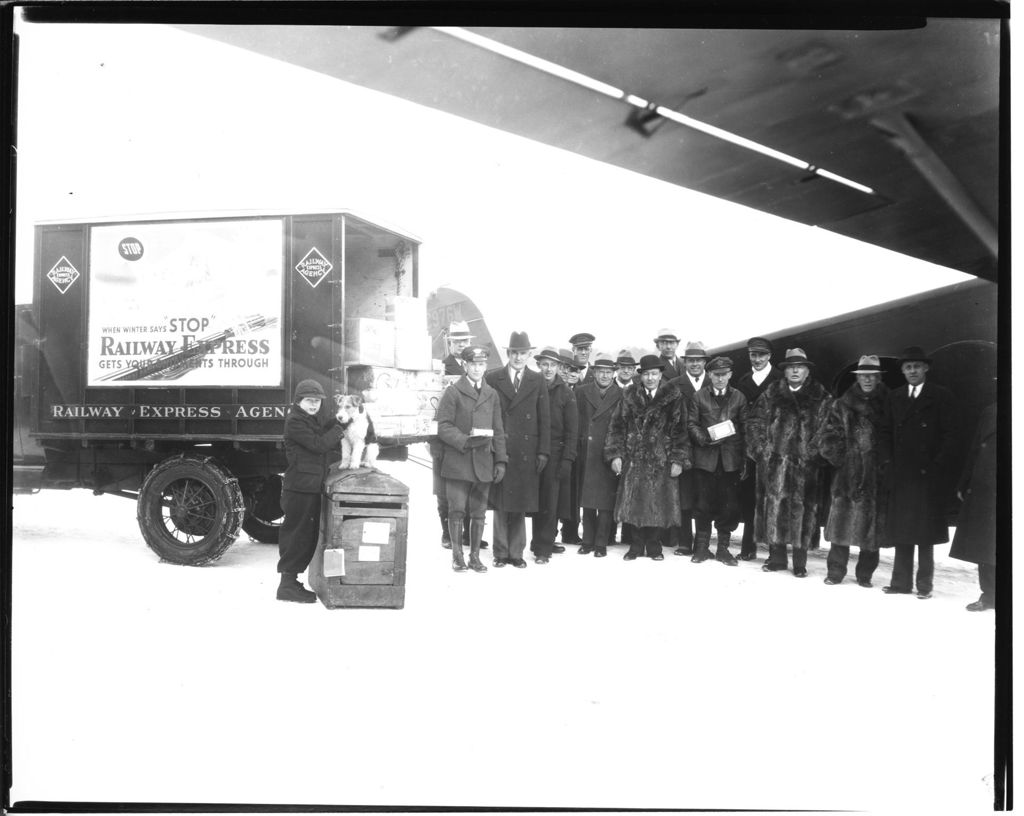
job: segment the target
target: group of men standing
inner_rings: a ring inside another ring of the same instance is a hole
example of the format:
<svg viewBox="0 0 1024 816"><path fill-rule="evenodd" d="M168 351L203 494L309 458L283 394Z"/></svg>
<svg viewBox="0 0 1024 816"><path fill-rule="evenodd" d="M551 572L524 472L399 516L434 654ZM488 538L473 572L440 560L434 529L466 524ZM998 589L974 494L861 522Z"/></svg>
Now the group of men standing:
<svg viewBox="0 0 1024 816"><path fill-rule="evenodd" d="M535 349L525 332L513 332L507 347L508 365L487 372L488 351L474 346L466 324L452 324L446 373L464 375L444 392L437 412L438 443L433 450L444 546L452 546L453 569L464 571L462 542L470 544L470 569L484 572L479 553L484 511L493 509L493 566L526 568L526 515L533 519L530 549L537 564L545 564L568 543L579 542L578 554L605 557L620 527L627 562L642 557L664 560L663 545L696 563L712 559L733 567L739 562L730 550L732 533L743 523L739 560L755 560L759 543L767 546L766 572L791 570L796 577L807 576L807 551L817 545L822 525L830 545L825 584L838 585L846 576L851 546L860 548L855 571L857 583L869 588L883 547L895 547L894 568L885 593L931 598L934 570L933 545L948 541L945 512L958 418L951 392L926 380L930 359L918 346L906 349L899 362L907 385L887 390L878 356L864 355L855 371L856 382L836 399L812 374L815 364L801 348L793 348L773 367L771 342L751 337L747 347L752 370L733 383L733 361L725 356L710 359L702 343L690 342L678 357L679 336L664 328L654 339L659 355L591 355L594 335L580 332L569 339L573 350L545 347L535 358L539 373L525 365ZM968 608L994 605L994 583L989 570L983 574L983 598ZM561 519L563 546L554 542Z"/></svg>

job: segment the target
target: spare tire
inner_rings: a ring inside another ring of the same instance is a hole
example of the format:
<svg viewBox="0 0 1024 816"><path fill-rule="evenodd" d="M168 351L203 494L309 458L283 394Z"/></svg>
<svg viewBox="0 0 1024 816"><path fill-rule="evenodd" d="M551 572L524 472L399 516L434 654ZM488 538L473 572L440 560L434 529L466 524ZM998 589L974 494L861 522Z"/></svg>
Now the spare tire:
<svg viewBox="0 0 1024 816"><path fill-rule="evenodd" d="M138 496L137 517L145 542L163 560L177 564L198 566L218 559L238 537L245 511L242 493L236 478L214 459L195 454L181 454L162 461L147 474Z"/></svg>

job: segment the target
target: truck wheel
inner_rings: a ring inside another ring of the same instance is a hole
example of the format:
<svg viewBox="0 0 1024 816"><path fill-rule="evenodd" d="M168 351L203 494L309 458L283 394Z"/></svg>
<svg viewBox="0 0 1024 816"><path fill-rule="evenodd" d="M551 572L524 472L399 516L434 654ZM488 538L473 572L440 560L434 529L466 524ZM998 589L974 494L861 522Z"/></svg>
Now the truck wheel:
<svg viewBox="0 0 1024 816"><path fill-rule="evenodd" d="M143 482L138 499L137 517L146 544L163 559L173 563L196 566L205 564L218 559L237 538L244 514L244 502L237 480L213 459L193 454L182 454L163 461L151 470Z"/></svg>
<svg viewBox="0 0 1024 816"><path fill-rule="evenodd" d="M278 543L281 522L284 514L281 504L282 481L280 476L273 475L250 487L243 487L246 512L241 528L253 539L259 542L274 544Z"/></svg>

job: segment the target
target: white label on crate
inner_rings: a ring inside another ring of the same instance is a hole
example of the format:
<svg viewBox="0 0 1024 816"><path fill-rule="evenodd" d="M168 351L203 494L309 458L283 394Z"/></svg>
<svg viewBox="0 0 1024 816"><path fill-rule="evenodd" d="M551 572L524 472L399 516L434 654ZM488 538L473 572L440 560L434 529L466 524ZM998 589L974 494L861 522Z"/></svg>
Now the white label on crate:
<svg viewBox="0 0 1024 816"><path fill-rule="evenodd" d="M382 545L388 543L391 527L389 523L385 522L364 522L362 538L363 543Z"/></svg>
<svg viewBox="0 0 1024 816"><path fill-rule="evenodd" d="M359 545L358 550L358 560L361 562L380 562L380 552L381 548L378 546Z"/></svg>
<svg viewBox="0 0 1024 816"><path fill-rule="evenodd" d="M345 567L344 550L339 548L324 549L323 575L328 578L333 577L345 576Z"/></svg>

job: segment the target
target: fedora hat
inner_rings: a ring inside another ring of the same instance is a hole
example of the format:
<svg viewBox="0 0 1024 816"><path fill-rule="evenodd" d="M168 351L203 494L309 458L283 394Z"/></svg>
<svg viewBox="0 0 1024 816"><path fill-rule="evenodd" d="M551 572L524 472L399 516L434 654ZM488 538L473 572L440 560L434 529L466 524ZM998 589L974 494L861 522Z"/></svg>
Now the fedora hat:
<svg viewBox="0 0 1024 816"><path fill-rule="evenodd" d="M649 370L658 369L663 371L665 369L665 365L660 356L647 354L641 357L639 364L639 371L642 373Z"/></svg>
<svg viewBox="0 0 1024 816"><path fill-rule="evenodd" d="M712 359L706 367L707 372L725 371L733 369L733 362L729 357L723 356L719 356Z"/></svg>
<svg viewBox="0 0 1024 816"><path fill-rule="evenodd" d="M907 362L923 362L927 364L931 364L931 358L927 356L923 349L918 346L910 346L905 348L899 361L901 365Z"/></svg>
<svg viewBox="0 0 1024 816"><path fill-rule="evenodd" d="M534 355L534 359L538 361L544 359L550 360L560 364L564 364L564 360L556 347L546 346L540 353Z"/></svg>
<svg viewBox="0 0 1024 816"><path fill-rule="evenodd" d="M797 347L798 348L786 349L786 358L777 364L777 368L782 369L791 365L804 365L812 368L815 364L808 359L804 350Z"/></svg>
<svg viewBox="0 0 1024 816"><path fill-rule="evenodd" d="M748 352L766 353L771 354L773 351L773 347L768 339L760 337L753 337L748 340L747 347Z"/></svg>
<svg viewBox="0 0 1024 816"><path fill-rule="evenodd" d="M454 321L450 323L448 331L448 338L453 340L470 339L474 337L469 331L468 323L464 321Z"/></svg>
<svg viewBox="0 0 1024 816"><path fill-rule="evenodd" d="M671 329L667 328L658 329L658 333L653 342L657 342L661 340L670 340L678 343L681 339Z"/></svg>
<svg viewBox="0 0 1024 816"><path fill-rule="evenodd" d="M574 356L571 350L563 348L559 348L560 362L567 366L574 366L576 365Z"/></svg>
<svg viewBox="0 0 1024 816"><path fill-rule="evenodd" d="M683 357L686 358L700 358L707 359L708 357L705 345L699 341L688 341L685 350Z"/></svg>
<svg viewBox="0 0 1024 816"><path fill-rule="evenodd" d="M881 373L882 371L878 355L864 355L860 357L858 367L850 373L861 374Z"/></svg>
<svg viewBox="0 0 1024 816"><path fill-rule="evenodd" d="M616 364L615 360L607 353L600 352L596 355L594 360L590 363L591 367L598 368L614 368Z"/></svg>
<svg viewBox="0 0 1024 816"><path fill-rule="evenodd" d="M506 351L529 351L535 348L530 342L527 332L518 332L512 331Z"/></svg>
<svg viewBox="0 0 1024 816"><path fill-rule="evenodd" d="M615 361L617 366L635 366L638 364L628 349L622 349L619 353Z"/></svg>

